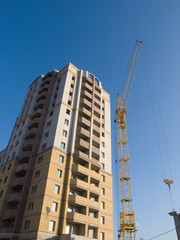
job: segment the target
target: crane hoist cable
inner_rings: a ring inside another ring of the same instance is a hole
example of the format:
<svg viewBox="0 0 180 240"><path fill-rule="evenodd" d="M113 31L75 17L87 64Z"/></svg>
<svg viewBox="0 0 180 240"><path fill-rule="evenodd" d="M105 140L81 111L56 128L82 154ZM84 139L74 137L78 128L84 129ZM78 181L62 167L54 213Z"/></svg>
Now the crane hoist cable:
<svg viewBox="0 0 180 240"><path fill-rule="evenodd" d="M116 112L116 118L118 133L118 143L119 163L120 185L121 208L120 215L120 226L118 238L121 240L136 240L136 232L137 231L135 221L135 214L133 210L132 201L131 183L130 170L129 156L128 143L126 122L126 118L127 106L131 91L134 77L139 56L142 41L137 40L134 50L132 58L127 77L125 83L122 95L118 94L118 102Z"/></svg>
<svg viewBox="0 0 180 240"><path fill-rule="evenodd" d="M148 88L149 92L150 100L153 112L154 119L156 131L158 143L158 146L160 155L162 171L163 175L163 179L164 183L168 185L170 198L172 209L173 210L174 210L174 206L171 189L171 185L173 184L173 177L172 173L170 157L168 149L168 147L166 139L164 127L162 119L162 116L159 103L157 94L155 86L152 75L151 76L150 67L149 70L149 74L146 75L150 77L151 77L151 82L154 95L154 98L156 102L157 107L157 111L159 115L160 122L165 148L166 153L168 162L168 166L170 175L170 179L165 178L165 174L163 161L161 147L160 142L160 138L158 130L156 114L155 113L155 108L153 103L152 90L151 92L150 82L147 76L147 80ZM145 62L143 58L144 57L142 53L142 59L145 67ZM148 60L146 55L146 61L148 65ZM146 53L145 48L143 52Z"/></svg>

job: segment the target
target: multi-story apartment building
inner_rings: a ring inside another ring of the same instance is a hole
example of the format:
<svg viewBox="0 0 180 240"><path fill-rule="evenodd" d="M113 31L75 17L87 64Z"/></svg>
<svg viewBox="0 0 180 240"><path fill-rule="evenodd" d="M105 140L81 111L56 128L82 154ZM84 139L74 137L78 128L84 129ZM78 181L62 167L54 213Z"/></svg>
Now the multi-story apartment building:
<svg viewBox="0 0 180 240"><path fill-rule="evenodd" d="M103 90L101 83L95 76L87 71L78 69L70 63L60 71L55 70L39 77L30 85L24 101L23 106L14 126L7 148L0 152L0 239L13 239L30 240L41 239L84 240L93 239L108 240L113 239L112 192L111 155L110 99L109 94Z"/></svg>

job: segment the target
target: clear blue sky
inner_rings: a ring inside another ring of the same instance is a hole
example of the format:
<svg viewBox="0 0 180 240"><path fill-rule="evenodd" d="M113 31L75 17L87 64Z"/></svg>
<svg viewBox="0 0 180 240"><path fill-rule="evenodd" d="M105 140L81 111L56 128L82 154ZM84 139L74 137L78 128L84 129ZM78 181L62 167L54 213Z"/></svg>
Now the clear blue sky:
<svg viewBox="0 0 180 240"><path fill-rule="evenodd" d="M151 88L153 80L159 101L171 163L174 181L172 192L176 210L180 210L180 176L179 172L180 166L180 105L180 76L179 72L180 56L180 0L89 0L51 0L12 1L0 1L0 28L1 32L0 45L1 84L0 105L1 112L0 125L0 150L6 147L16 118L21 108L29 84L40 74L45 74L55 68L59 70L69 62L81 69L88 70L97 76L102 82L104 88L111 94L112 110L112 128L114 189L120 189L117 180L117 169L114 165L117 157L116 129L113 122L117 101L116 96L120 90L135 43L137 39L143 40L143 45L128 106L127 118L132 180L134 210L136 214L136 220L139 226L139 230L137 234L137 240L141 238L145 240L171 229L174 228L173 220L168 214L171 209L168 190L163 182L158 145L153 115L147 82L148 77ZM169 172L160 123L157 115L157 122L160 138L165 176L169 178ZM114 229L117 229L117 214L119 207L118 195L114 195ZM177 239L174 231L156 239L163 240L173 240ZM157 113L157 103L152 93L152 101L154 101L155 110Z"/></svg>

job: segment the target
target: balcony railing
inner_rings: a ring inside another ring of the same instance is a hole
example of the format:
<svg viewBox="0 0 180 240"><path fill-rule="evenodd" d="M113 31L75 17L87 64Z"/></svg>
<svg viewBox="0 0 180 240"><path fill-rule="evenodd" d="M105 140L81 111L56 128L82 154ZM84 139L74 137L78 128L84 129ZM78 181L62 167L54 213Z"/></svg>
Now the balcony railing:
<svg viewBox="0 0 180 240"><path fill-rule="evenodd" d="M16 193L11 193L8 198L7 202L10 203L16 204L17 203L21 200L21 192L14 192Z"/></svg>

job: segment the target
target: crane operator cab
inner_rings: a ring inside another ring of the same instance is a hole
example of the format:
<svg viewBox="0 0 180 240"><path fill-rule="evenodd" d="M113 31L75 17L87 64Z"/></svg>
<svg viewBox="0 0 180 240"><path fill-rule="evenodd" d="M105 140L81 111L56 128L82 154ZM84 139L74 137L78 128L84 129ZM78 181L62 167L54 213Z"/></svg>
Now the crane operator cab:
<svg viewBox="0 0 180 240"><path fill-rule="evenodd" d="M118 123L120 127L124 129L126 126L126 121L125 112L121 112L120 114L120 118L118 119Z"/></svg>

